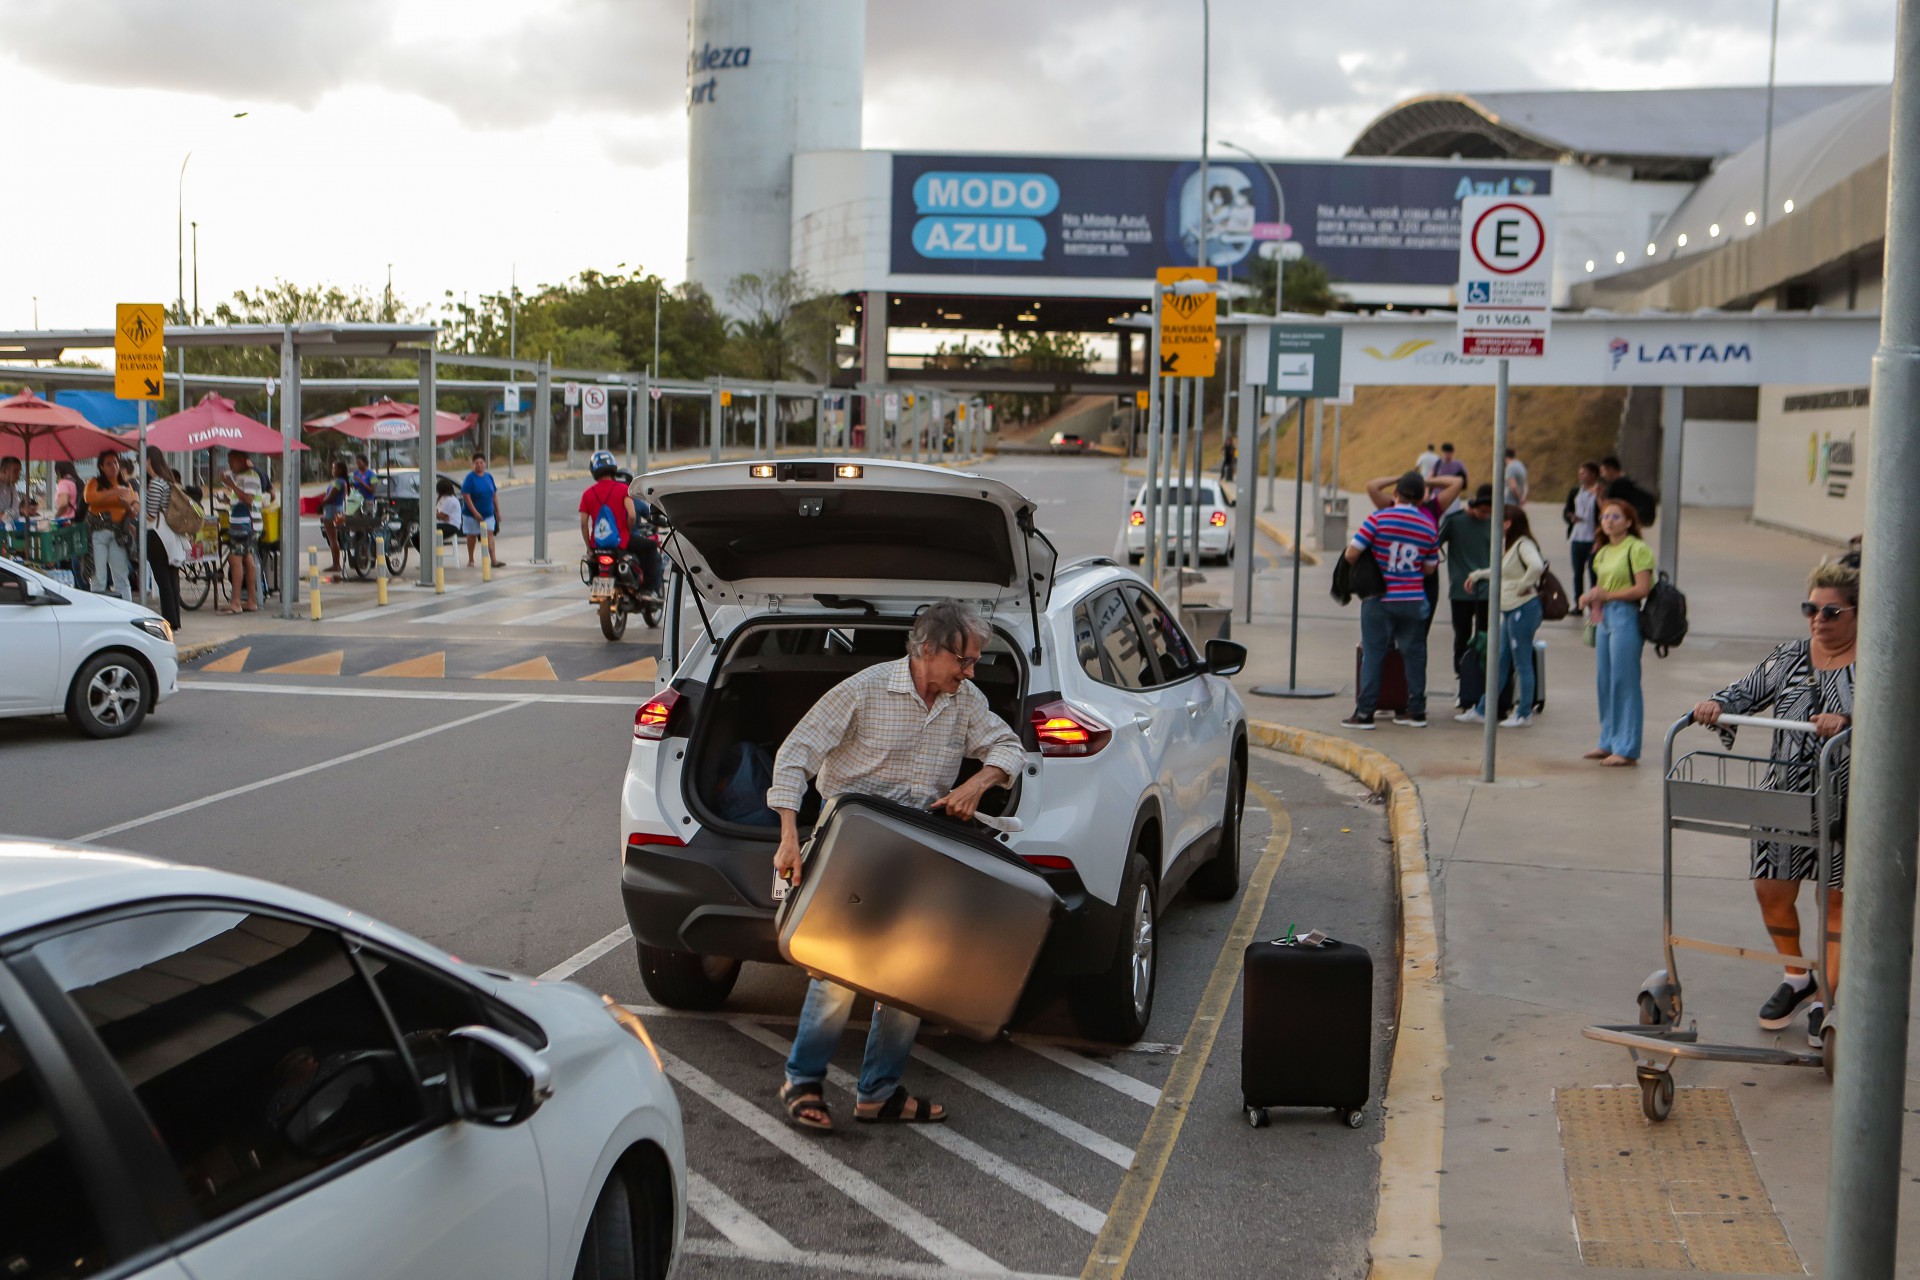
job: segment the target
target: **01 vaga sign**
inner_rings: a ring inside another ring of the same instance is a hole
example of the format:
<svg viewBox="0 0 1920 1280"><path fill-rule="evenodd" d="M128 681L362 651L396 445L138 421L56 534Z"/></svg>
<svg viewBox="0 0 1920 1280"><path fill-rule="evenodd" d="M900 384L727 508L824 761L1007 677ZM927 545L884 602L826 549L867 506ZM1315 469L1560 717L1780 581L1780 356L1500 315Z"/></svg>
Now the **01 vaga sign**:
<svg viewBox="0 0 1920 1280"><path fill-rule="evenodd" d="M1509 358L1544 357L1552 318L1551 197L1471 196L1462 201L1457 326L1459 353L1463 356Z"/></svg>

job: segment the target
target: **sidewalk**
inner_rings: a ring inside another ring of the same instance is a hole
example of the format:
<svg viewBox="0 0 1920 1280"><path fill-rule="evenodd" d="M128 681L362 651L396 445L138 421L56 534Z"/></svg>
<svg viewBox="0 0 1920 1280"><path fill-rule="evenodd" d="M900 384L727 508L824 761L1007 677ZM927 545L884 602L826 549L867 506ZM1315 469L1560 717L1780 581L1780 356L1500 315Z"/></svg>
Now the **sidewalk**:
<svg viewBox="0 0 1920 1280"><path fill-rule="evenodd" d="M1555 1091L1634 1084L1628 1052L1582 1038L1587 1023L1634 1021L1634 995L1660 959L1660 753L1665 728L1693 704L1746 672L1779 641L1805 633L1797 608L1804 572L1832 549L1722 511L1684 512L1680 583L1688 593L1693 633L1665 661L1645 652L1646 738L1641 768L1606 770L1579 758L1595 741L1594 661L1575 622L1547 624L1547 706L1530 729L1500 732L1498 784L1480 785L1482 727L1451 720L1450 627L1443 615L1432 632L1430 728L1346 731L1336 725L1351 709L1359 612L1330 600L1327 568L1303 570L1299 684L1339 690L1330 700L1294 701L1251 695L1254 684L1286 684L1290 566L1257 574L1254 623L1233 622L1252 657L1237 683L1254 717L1349 737L1395 758L1416 781L1424 806L1442 951L1448 1053L1445 1157L1440 1179L1445 1278L1617 1274L1601 1262L1647 1270L1769 1271L1792 1261L1779 1251L1779 1226L1802 1262L1818 1274L1824 1244L1830 1085L1819 1070L1682 1062L1674 1075L1681 1093L1662 1132L1678 1137L1687 1117L1713 1140L1690 1155L1689 1193L1707 1196L1715 1245L1672 1243L1681 1200L1593 1202L1634 1188L1622 1162L1595 1167L1561 1150L1575 1100L1630 1099L1623 1131L1636 1144L1653 1141L1635 1089L1616 1095L1566 1095ZM1746 880L1746 848L1729 840L1681 836L1675 927L1694 936L1762 948L1768 945ZM1699 1020L1702 1039L1769 1045L1752 1014L1779 979L1776 967L1686 953L1686 1017ZM1567 559L1557 504L1534 504L1530 513L1557 568ZM1583 1263L1574 1224L1592 1241L1600 1233L1644 1236L1644 1248L1594 1248ZM1290 529L1292 485L1282 485L1270 520ZM1920 1231L1920 1204L1909 1196L1901 1214L1904 1239ZM1765 1192L1739 1191L1748 1147ZM1730 1102L1731 1126L1707 1118L1720 1101ZM1581 1204L1570 1201L1570 1160L1580 1179ZM1908 1148L1920 1142L1920 1122L1908 1115ZM1786 1044L1805 1044L1804 1025L1795 1024ZM1920 1078L1920 1055L1910 1054L1909 1078ZM1740 749L1765 750L1746 733Z"/></svg>

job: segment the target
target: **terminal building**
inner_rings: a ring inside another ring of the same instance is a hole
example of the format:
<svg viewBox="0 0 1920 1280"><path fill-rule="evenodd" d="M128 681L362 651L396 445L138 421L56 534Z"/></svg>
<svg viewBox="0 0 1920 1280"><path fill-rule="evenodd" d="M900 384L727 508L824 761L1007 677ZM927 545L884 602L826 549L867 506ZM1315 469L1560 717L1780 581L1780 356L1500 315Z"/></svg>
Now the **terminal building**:
<svg viewBox="0 0 1920 1280"><path fill-rule="evenodd" d="M1118 324L1145 309L1155 267L1206 258L1229 281L1245 282L1260 259L1305 257L1327 269L1344 307L1360 310L1451 308L1457 267L1459 199L1468 194L1541 194L1555 197L1555 305L1616 310L1878 309L1891 97L1887 86L1780 86L1769 104L1766 88L1423 94L1384 109L1338 158L1183 156L891 152L861 147L865 0L693 0L689 55L690 181L687 276L728 308L728 284L743 273L803 272L810 286L846 297L858 317L855 343L834 378L847 386L927 379L937 343L967 340L993 349L994 335L1025 330L1088 334L1098 355L1091 367L1068 374L988 361L938 370L938 381L961 388L1125 393L1146 383L1144 345ZM1719 435L1696 500L1762 506L1764 441L1796 439L1803 474L1809 432L1864 444L1866 368L1855 405L1855 388L1777 389L1701 402ZM1859 526L1853 501L1820 498L1780 522L1832 537Z"/></svg>

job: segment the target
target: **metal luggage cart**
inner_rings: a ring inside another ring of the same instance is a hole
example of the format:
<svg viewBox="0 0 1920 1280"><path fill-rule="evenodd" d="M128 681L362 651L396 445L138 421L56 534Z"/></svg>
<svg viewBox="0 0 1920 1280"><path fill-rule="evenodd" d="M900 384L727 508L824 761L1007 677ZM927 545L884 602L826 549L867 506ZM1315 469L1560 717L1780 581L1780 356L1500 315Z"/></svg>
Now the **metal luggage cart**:
<svg viewBox="0 0 1920 1280"><path fill-rule="evenodd" d="M1693 720L1691 714L1671 725L1665 737L1662 828L1662 885L1665 968L1653 971L1637 994L1638 1024L1586 1026L1586 1038L1627 1047L1633 1058L1645 1116L1652 1121L1666 1120L1674 1101L1673 1065L1680 1058L1764 1065L1820 1067L1832 1076L1838 1023L1836 1004L1826 976L1828 882L1835 841L1833 765L1835 754L1850 738L1850 728L1829 739L1821 750L1812 792L1768 790L1763 786L1768 769L1784 761L1717 751L1693 751L1674 759L1675 739ZM1810 956L1786 957L1774 952L1708 941L1675 933L1673 835L1678 830L1750 840L1774 840L1816 847L1816 943ZM1808 969L1826 1010L1822 1049L1814 1051L1699 1042L1697 1023L1682 1024L1683 998L1676 952L1683 949ZM1720 725L1812 734L1817 730L1808 722L1723 714Z"/></svg>

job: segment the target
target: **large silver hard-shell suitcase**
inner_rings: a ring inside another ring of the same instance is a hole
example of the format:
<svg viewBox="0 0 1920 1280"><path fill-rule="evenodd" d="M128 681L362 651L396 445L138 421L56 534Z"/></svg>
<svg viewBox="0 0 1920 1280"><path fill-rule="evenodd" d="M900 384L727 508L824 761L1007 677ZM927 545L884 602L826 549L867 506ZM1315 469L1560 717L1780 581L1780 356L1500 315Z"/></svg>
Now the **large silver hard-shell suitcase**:
<svg viewBox="0 0 1920 1280"><path fill-rule="evenodd" d="M801 882L782 905L778 919L778 946L793 965L983 1042L999 1035L1013 1015L1061 903L1043 877L990 837L937 814L865 796L845 795L828 801L805 848Z"/></svg>

